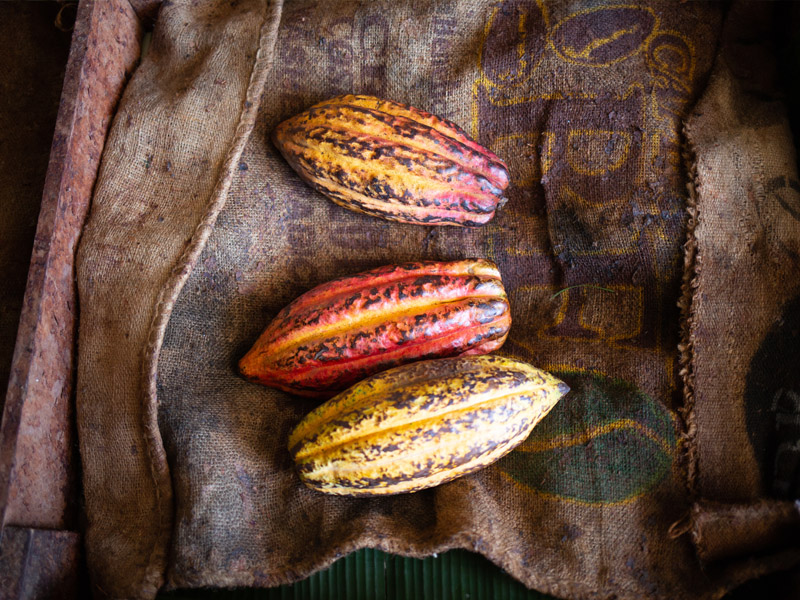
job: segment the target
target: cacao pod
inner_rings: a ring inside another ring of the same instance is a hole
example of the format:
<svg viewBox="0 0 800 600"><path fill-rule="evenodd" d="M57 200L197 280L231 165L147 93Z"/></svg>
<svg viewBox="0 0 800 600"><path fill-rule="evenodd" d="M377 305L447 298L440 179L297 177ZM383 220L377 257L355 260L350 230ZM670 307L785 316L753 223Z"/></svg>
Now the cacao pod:
<svg viewBox="0 0 800 600"><path fill-rule="evenodd" d="M495 356L478 356L422 361L388 370L364 380L323 404L306 416L289 435L289 449L302 480L307 486L326 493L354 496L381 495L415 491L443 483L485 467L502 457L527 438L533 428L570 388L550 374L522 362Z"/></svg>
<svg viewBox="0 0 800 600"><path fill-rule="evenodd" d="M240 371L246 379L300 395L329 398L364 377L388 368L420 359L468 354L483 354L499 348L505 341L511 322L509 305L497 266L487 260L475 259L450 262L420 262L386 266L327 282L305 293L282 310L268 326L239 364Z"/></svg>
<svg viewBox="0 0 800 600"><path fill-rule="evenodd" d="M457 125L413 107L369 96L347 95L324 101L278 125L273 134L273 141L288 162L306 182L336 203L348 209L396 221L429 225L447 225L474 226L486 223L505 202L503 193L509 182L507 167L495 154L473 141Z"/></svg>

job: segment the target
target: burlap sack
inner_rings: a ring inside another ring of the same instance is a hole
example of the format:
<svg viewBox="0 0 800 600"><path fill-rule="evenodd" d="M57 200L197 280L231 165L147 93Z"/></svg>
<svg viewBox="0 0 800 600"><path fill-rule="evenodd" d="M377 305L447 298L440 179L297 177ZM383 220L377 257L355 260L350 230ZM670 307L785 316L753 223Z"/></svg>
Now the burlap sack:
<svg viewBox="0 0 800 600"><path fill-rule="evenodd" d="M693 497L724 503L711 511L696 505L694 536L701 559L711 560L757 552L790 539L796 552L800 538L796 526L799 505L764 503L763 498L794 500L800 498L800 216L800 184L797 177L797 159L777 84L775 57L769 54L777 12L756 4L738 4L727 16L719 57L707 89L686 124L686 136L693 161L685 294L681 301L686 315L683 355L686 380L684 412L688 431L688 481Z"/></svg>
<svg viewBox="0 0 800 600"><path fill-rule="evenodd" d="M87 510L87 548L96 594L150 598L161 586L270 586L297 580L362 546L418 557L458 546L482 553L528 586L566 598L716 598L742 580L799 561L800 551L782 539L798 519L792 504L769 500L771 473L762 471L769 407L776 338L784 339L777 316L792 324L800 228L779 211L797 212L796 180L784 118L736 79L724 54L753 17L732 12L708 89L724 17L720 4L651 2L637 6L518 2L275 2L245 0L207 3L171 2L161 7L151 50L130 82L110 136L79 256L80 318L78 413ZM286 449L287 432L315 403L247 383L236 375L235 363L279 309L305 290L336 276L396 261L486 256L498 263L511 298L514 325L502 353L557 372L573 389L519 449L478 474L420 493L373 500L329 497L299 484ZM340 209L302 183L267 140L276 123L327 97L354 91L403 101L453 120L508 161L512 177L509 202L490 224L476 229L432 228L386 222ZM792 402L793 372L789 367L774 409L779 416ZM792 445L785 426L779 454Z"/></svg>

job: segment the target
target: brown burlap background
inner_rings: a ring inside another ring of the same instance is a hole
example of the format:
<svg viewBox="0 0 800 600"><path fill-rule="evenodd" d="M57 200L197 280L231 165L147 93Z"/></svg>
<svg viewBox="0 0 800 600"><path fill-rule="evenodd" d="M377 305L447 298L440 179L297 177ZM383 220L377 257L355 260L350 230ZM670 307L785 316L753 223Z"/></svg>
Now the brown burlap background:
<svg viewBox="0 0 800 600"><path fill-rule="evenodd" d="M208 3L170 2L159 13L152 49L130 82L108 141L91 215L78 255L81 308L78 405L88 524L87 550L98 594L149 597L161 586L267 586L297 580L364 545L416 556L460 546L482 553L531 587L568 598L713 598L740 581L798 560L798 549L776 551L798 516L789 503L763 500L769 490L758 438L770 416L757 370L749 368L792 296L800 228L779 212L797 213L796 178L785 121L770 105L753 112L766 99L740 86L724 57L714 62L723 25L722 4L655 2L633 5L518 2L275 2L246 0ZM287 432L315 404L248 383L236 375L235 363L279 309L305 290L334 277L394 261L487 257L498 263L511 299L514 323L503 353L557 372L573 390L516 452L477 474L428 491L375 500L328 497L306 489L296 479L286 448ZM302 183L267 140L276 123L327 97L349 92L373 94L414 105L453 120L508 161L512 177L509 202L491 223L479 229L434 228L388 223L338 208ZM748 546L717 535L731 522L757 534ZM736 25L753 19L735 12L722 41L737 40ZM710 80L710 85L682 138L683 122ZM790 380L776 404L778 413L793 400ZM680 340L680 299L685 337Z"/></svg>

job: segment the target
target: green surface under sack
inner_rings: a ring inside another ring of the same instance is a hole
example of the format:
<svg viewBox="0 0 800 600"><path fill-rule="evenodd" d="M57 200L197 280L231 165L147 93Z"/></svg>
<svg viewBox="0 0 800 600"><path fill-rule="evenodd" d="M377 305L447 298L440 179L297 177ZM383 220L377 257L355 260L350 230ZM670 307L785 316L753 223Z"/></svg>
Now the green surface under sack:
<svg viewBox="0 0 800 600"><path fill-rule="evenodd" d="M552 597L528 589L481 556L464 550L456 550L423 559L405 558L370 549L363 549L336 561L331 567L295 584L266 589L216 590L180 590L159 595L160 600L208 599L229 600L261 599L268 600L325 600L337 598L352 600L383 600L406 599L447 600L463 599L476 600L486 599L499 600L548 600Z"/></svg>

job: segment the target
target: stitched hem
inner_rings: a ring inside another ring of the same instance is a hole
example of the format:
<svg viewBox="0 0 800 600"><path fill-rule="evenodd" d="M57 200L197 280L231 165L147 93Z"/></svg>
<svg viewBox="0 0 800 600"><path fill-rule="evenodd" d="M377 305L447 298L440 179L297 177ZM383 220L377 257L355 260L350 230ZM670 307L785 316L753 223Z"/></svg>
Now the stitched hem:
<svg viewBox="0 0 800 600"><path fill-rule="evenodd" d="M695 380L694 347L695 311L694 294L698 286L699 258L697 254L697 241L695 232L699 220L697 170L697 160L695 151L685 126L683 134L686 141L683 152L683 159L687 167L688 176L686 209L689 216L684 247L684 266L681 287L681 293L678 303L680 314L679 374L683 383L683 406L678 410L684 425L681 441L682 456L685 462L686 480L690 499L696 498L696 483L698 471L698 453L694 410L695 404Z"/></svg>

